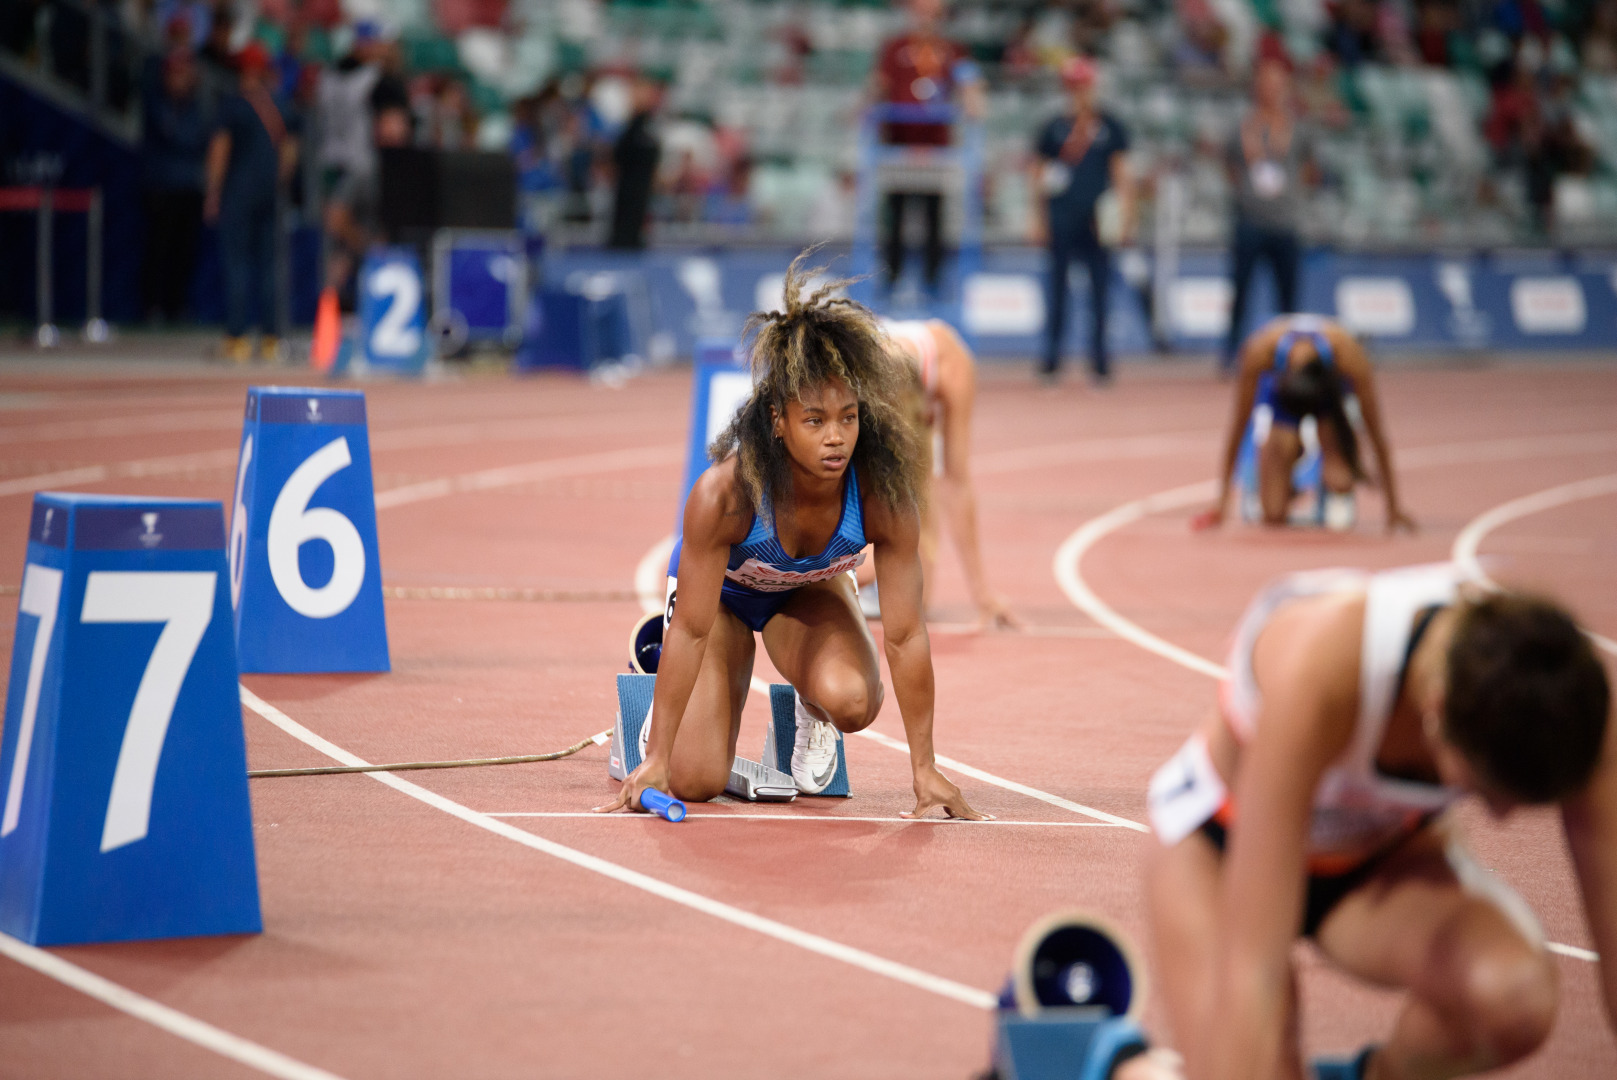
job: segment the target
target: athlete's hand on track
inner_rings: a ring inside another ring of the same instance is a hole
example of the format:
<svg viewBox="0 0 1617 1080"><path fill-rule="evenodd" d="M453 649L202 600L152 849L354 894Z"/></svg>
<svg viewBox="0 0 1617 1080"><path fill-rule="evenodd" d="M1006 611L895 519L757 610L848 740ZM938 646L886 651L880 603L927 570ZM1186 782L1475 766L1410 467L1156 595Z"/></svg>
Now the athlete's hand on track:
<svg viewBox="0 0 1617 1080"><path fill-rule="evenodd" d="M1182 1057L1174 1051L1162 1048L1156 1048L1130 1059L1118 1067L1114 1074L1114 1080L1183 1080L1185 1073Z"/></svg>
<svg viewBox="0 0 1617 1080"><path fill-rule="evenodd" d="M914 787L918 802L913 811L901 812L901 817L923 818L932 808L942 806L947 817L971 820L993 820L993 816L980 813L971 808L957 786L940 772L935 765L927 765L916 769Z"/></svg>
<svg viewBox="0 0 1617 1080"><path fill-rule="evenodd" d="M649 757L624 781L616 798L609 803L593 808L595 813L610 813L624 808L644 812L639 793L651 787L669 793L670 782L668 765Z"/></svg>
<svg viewBox="0 0 1617 1080"><path fill-rule="evenodd" d="M997 595L992 595L979 608L979 627L983 629L1006 630L1020 630L1024 628L1024 623L1010 608L1004 599Z"/></svg>
<svg viewBox="0 0 1617 1080"><path fill-rule="evenodd" d="M1192 531L1199 532L1220 526L1224 518L1224 507L1216 506L1199 513L1190 520L1190 527Z"/></svg>

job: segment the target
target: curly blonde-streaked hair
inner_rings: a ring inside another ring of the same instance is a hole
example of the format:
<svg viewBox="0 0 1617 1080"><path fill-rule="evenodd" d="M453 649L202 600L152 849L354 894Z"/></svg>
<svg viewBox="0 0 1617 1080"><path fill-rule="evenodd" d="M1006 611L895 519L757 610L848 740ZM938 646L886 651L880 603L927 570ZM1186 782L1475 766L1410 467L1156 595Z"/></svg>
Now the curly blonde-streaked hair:
<svg viewBox="0 0 1617 1080"><path fill-rule="evenodd" d="M773 437L773 420L806 391L840 378L858 398L859 434L851 459L870 493L895 510L919 505L925 466L923 441L914 418L915 377L910 365L891 353L873 314L862 305L836 293L850 281L828 281L808 293L808 286L821 272L804 268L812 249L794 259L783 283L784 311L754 312L743 329L743 339L752 336L749 353L754 383L752 393L729 426L714 441L708 453L715 462L736 454L738 484L756 514L768 503L787 505L791 500L790 459L783 442Z"/></svg>

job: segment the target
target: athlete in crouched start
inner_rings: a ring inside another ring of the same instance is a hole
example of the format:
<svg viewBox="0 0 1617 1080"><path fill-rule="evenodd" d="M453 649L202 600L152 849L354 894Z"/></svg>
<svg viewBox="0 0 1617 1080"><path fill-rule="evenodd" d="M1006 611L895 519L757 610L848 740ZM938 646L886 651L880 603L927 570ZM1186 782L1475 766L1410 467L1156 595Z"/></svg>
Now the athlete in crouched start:
<svg viewBox="0 0 1617 1080"><path fill-rule="evenodd" d="M833 294L839 282L802 296L807 275L800 256L787 275L783 312L757 313L749 323L754 384L751 396L711 449L715 464L696 483L686 503L683 539L674 556L678 592L661 651L645 759L603 811L640 807L640 792L653 787L691 802L720 795L729 779L759 634L774 666L796 689L798 720L791 772L801 791L822 791L833 777L837 731L856 732L874 722L885 696L874 641L859 607L853 575L869 541L884 602L884 647L911 754L916 817L940 806L948 816L979 819L956 785L938 770L933 753L933 669L922 609L919 503L924 458L916 427L903 408L911 374L888 352L872 315L862 306Z"/></svg>
<svg viewBox="0 0 1617 1080"><path fill-rule="evenodd" d="M1220 524L1228 511L1241 445L1250 424L1257 454L1256 483L1262 521L1270 525L1286 525L1295 496L1293 468L1305 451L1300 425L1307 416L1315 420L1321 458L1321 518L1327 528L1348 529L1356 522L1355 486L1369 478L1363 468L1351 410L1356 406L1376 456L1376 478L1385 499L1387 531L1415 529L1402 504L1390 446L1384 432L1379 395L1372 366L1363 345L1339 323L1314 315L1286 315L1275 318L1248 338L1241 350L1233 409L1220 459L1219 492L1214 506L1194 519L1193 528L1203 529Z"/></svg>
<svg viewBox="0 0 1617 1080"><path fill-rule="evenodd" d="M1609 725L1610 692L1605 670L1570 617L1549 601L1505 594L1472 594L1452 566L1440 565L1381 572L1323 571L1289 576L1258 595L1237 630L1219 710L1154 777L1148 799L1158 846L1149 872L1148 897L1162 988L1178 1047L1197 1080L1297 1080L1305 1075L1298 1047L1292 945L1301 934L1339 969L1377 985L1408 991L1402 1013L1386 1039L1349 1059L1315 1065L1321 1080L1438 1080L1501 1068L1530 1054L1549 1034L1557 1007L1557 972L1536 919L1521 898L1468 855L1444 809L1471 792L1498 818L1521 805L1558 805L1595 947L1608 1018L1617 1024L1617 728Z"/></svg>

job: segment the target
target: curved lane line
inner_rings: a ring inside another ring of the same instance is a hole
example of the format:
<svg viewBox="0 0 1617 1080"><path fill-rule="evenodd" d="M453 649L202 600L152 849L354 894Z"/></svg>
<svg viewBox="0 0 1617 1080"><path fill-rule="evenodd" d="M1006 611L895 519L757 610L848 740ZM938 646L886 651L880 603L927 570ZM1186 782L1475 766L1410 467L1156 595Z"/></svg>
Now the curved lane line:
<svg viewBox="0 0 1617 1080"><path fill-rule="evenodd" d="M1188 669L1219 679L1226 677L1226 669L1147 630L1117 613L1088 587L1081 574L1081 559L1100 540L1147 515L1202 503L1216 496L1216 482L1205 481L1160 492L1122 505L1082 525L1062 543L1054 559L1054 573L1062 589L1075 606L1123 638ZM1563 486L1513 501L1483 515L1466 528L1480 524L1468 546L1474 568L1476 545L1488 530L1508 520L1580 498L1617 492L1617 473ZM1589 440L1585 435L1538 440L1516 439L1430 447L1425 460L1417 458L1418 466L1456 464L1471 460L1512 460L1539 455L1540 449L1561 454L1571 438ZM1547 950L1573 959L1599 961L1599 953L1557 942L1546 942ZM1480 451L1478 459L1455 457L1449 451L1467 447ZM1600 645L1617 653L1617 643L1592 635ZM1457 562L1467 532L1463 532L1454 545ZM1504 517L1506 508L1520 509ZM1554 492L1558 499L1546 502Z"/></svg>
<svg viewBox="0 0 1617 1080"><path fill-rule="evenodd" d="M47 951L0 932L0 954L106 1005L205 1049L281 1080L341 1080L335 1074L300 1062L288 1056L216 1027L135 992Z"/></svg>
<svg viewBox="0 0 1617 1080"><path fill-rule="evenodd" d="M1451 551L1451 558L1479 583L1494 589L1501 588L1484 570L1478 558L1478 550L1482 541L1489 533L1508 522L1574 502L1617 493L1617 473L1601 476L1558 486L1515 499L1490 509L1467 524L1456 538ZM1585 634L1599 647L1610 654L1617 655L1617 641L1586 629Z"/></svg>
<svg viewBox="0 0 1617 1080"><path fill-rule="evenodd" d="M530 833L386 772L364 774L383 784L469 824L591 872L774 939L969 1006L989 1011L997 1007L997 994L908 966L733 906ZM345 765L362 766L368 762L317 735L241 685L239 694L245 707L308 746Z"/></svg>

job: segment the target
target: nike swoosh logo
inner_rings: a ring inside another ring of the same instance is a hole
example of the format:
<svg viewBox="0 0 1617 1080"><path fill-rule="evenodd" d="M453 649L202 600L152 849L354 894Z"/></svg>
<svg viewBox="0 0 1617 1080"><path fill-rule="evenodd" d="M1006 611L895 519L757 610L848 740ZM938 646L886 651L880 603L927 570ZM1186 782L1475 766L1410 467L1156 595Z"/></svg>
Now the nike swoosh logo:
<svg viewBox="0 0 1617 1080"><path fill-rule="evenodd" d="M823 786L828 785L834 776L837 764L837 760L834 755L823 774L812 774L813 783L817 786Z"/></svg>

